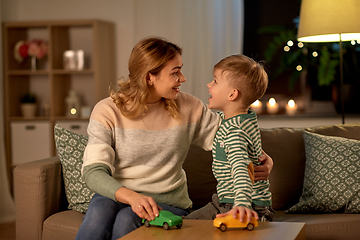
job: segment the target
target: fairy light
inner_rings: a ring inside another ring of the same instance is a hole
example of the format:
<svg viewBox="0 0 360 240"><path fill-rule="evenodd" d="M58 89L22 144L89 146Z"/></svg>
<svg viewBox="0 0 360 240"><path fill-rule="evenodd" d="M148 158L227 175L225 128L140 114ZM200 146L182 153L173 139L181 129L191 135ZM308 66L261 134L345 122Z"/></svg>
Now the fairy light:
<svg viewBox="0 0 360 240"><path fill-rule="evenodd" d="M302 69L303 69L301 65L298 65L296 68L297 71L302 71Z"/></svg>
<svg viewBox="0 0 360 240"><path fill-rule="evenodd" d="M318 57L318 53L315 51L313 52L312 53L313 58L314 57Z"/></svg>
<svg viewBox="0 0 360 240"><path fill-rule="evenodd" d="M286 52L290 51L290 47L289 46L285 46L284 49L285 53Z"/></svg>
<svg viewBox="0 0 360 240"><path fill-rule="evenodd" d="M303 48L304 46L305 45L301 42L299 42L298 45L299 48Z"/></svg>

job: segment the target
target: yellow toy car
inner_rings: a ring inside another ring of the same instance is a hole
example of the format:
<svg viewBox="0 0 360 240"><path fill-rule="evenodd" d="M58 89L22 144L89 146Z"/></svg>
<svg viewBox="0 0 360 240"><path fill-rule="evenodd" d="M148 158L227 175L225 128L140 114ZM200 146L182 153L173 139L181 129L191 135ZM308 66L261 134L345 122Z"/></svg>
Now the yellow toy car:
<svg viewBox="0 0 360 240"><path fill-rule="evenodd" d="M240 222L238 218L239 217L237 214L237 219L233 218L232 214L229 214L224 217L215 218L213 221L213 225L218 228L223 232L227 230L227 228L246 228L250 231L251 231L256 227L258 227L258 221L253 217L252 217L250 222L247 222L246 219L247 219L245 214L244 220L246 220L244 222Z"/></svg>

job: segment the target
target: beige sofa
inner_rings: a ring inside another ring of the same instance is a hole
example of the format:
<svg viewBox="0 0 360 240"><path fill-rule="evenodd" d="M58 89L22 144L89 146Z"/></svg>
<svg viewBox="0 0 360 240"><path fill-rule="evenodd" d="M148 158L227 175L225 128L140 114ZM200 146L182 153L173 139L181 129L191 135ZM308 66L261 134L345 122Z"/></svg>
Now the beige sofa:
<svg viewBox="0 0 360 240"><path fill-rule="evenodd" d="M284 211L298 202L302 192L305 164L306 159L305 154L304 142L302 133L305 129L295 128L261 129L263 148L274 160L274 165L270 178L273 197L273 206L276 211L275 221L306 222L306 239L357 239L360 235L360 214L334 214L285 214ZM26 239L46 239L57 240L74 239L77 231L82 222L83 214L67 209L67 204L62 177L61 166L58 156L20 165L16 167L14 174L16 213L16 236L17 240ZM216 182L211 172L211 164L212 158L210 152L206 152L196 147L191 147L188 156L184 165L188 178L189 193L195 208L203 206L211 199L211 195L215 192L215 186ZM338 136L360 140L360 124L339 125L310 128L306 130L325 135Z"/></svg>

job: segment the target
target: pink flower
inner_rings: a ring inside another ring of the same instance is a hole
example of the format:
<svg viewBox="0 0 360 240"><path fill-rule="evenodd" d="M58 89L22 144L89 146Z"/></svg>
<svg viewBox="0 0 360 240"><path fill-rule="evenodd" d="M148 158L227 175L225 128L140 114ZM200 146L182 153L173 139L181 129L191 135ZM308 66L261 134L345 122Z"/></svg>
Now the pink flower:
<svg viewBox="0 0 360 240"><path fill-rule="evenodd" d="M45 57L47 53L48 49L47 42L43 40L38 39L34 39L26 42L22 41L20 41L15 45L14 52L14 57L18 62L22 62L26 57L30 56L34 56L38 59L41 59Z"/></svg>

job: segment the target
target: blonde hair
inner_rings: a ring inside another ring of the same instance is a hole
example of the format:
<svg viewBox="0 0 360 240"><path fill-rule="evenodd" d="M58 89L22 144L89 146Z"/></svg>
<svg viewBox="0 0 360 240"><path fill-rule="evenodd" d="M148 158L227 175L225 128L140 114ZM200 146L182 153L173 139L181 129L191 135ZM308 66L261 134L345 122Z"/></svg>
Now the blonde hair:
<svg viewBox="0 0 360 240"><path fill-rule="evenodd" d="M222 74L227 74L226 78L231 86L239 90L243 99L244 105L249 106L255 101L263 96L267 88L268 84L268 76L266 72L262 63L254 61L253 59L243 55L239 54L240 55L232 55L221 60L214 66L214 70L218 69L222 69Z"/></svg>
<svg viewBox="0 0 360 240"><path fill-rule="evenodd" d="M118 90L116 91L112 90L110 95L117 107L123 115L129 118L135 118L142 114L146 113L148 109L146 105L149 94L149 88L147 82L147 78L149 74L157 75L165 66L168 61L172 59L178 54L182 55L182 49L176 45L160 38L152 37L141 40L133 49L128 64L129 76L127 80L121 79L118 82ZM166 99L162 99L165 103L165 107L170 113L170 115L176 118L180 118L177 104L175 100Z"/></svg>

